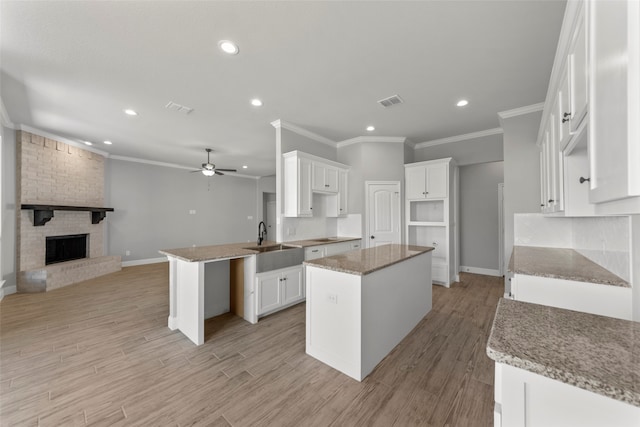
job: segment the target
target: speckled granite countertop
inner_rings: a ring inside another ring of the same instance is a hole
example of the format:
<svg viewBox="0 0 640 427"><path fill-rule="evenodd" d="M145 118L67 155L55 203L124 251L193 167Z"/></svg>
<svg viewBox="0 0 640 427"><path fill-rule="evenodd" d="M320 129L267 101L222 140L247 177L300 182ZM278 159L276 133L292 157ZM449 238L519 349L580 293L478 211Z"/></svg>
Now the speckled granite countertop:
<svg viewBox="0 0 640 427"><path fill-rule="evenodd" d="M521 274L602 284L624 287L630 287L630 284L621 278L585 257L573 249L519 246L514 246L508 269L512 273Z"/></svg>
<svg viewBox="0 0 640 427"><path fill-rule="evenodd" d="M487 347L487 354L493 360L525 370L640 407L640 323L535 304L520 302L503 298L499 301Z"/></svg>
<svg viewBox="0 0 640 427"><path fill-rule="evenodd" d="M291 246L301 247L303 248L313 246L344 242L349 241L360 240L360 237L332 237L328 238L324 238L301 240L295 241L283 242L283 244Z"/></svg>
<svg viewBox="0 0 640 427"><path fill-rule="evenodd" d="M177 258L181 260L189 262L210 261L220 259L242 257L253 255L259 252L245 248L256 246L256 242L246 242L244 243L237 243L218 245L159 250L159 252L164 255ZM261 246L265 247L279 244L271 241L264 241Z"/></svg>
<svg viewBox="0 0 640 427"><path fill-rule="evenodd" d="M322 268L357 275L365 275L410 258L433 250L435 248L429 247L392 244L352 251L336 255L304 262L305 265Z"/></svg>

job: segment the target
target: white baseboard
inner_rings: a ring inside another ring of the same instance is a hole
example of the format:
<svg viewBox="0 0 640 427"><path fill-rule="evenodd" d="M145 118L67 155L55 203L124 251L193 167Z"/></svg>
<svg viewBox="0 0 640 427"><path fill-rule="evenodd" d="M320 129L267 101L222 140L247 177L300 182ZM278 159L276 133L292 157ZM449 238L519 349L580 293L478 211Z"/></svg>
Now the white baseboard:
<svg viewBox="0 0 640 427"><path fill-rule="evenodd" d="M460 266L460 270L461 272L465 272L484 275L499 277L501 277L502 276L499 271L498 269L489 269L473 267L464 266Z"/></svg>
<svg viewBox="0 0 640 427"><path fill-rule="evenodd" d="M0 281L0 301L7 295L13 294L17 292L16 286L7 286L7 282L5 280L1 280L3 281Z"/></svg>
<svg viewBox="0 0 640 427"><path fill-rule="evenodd" d="M153 258L136 260L127 261L124 261L121 263L123 268L124 267L137 266L142 265L158 263L164 262L168 262L168 261L167 257L161 257L157 258Z"/></svg>

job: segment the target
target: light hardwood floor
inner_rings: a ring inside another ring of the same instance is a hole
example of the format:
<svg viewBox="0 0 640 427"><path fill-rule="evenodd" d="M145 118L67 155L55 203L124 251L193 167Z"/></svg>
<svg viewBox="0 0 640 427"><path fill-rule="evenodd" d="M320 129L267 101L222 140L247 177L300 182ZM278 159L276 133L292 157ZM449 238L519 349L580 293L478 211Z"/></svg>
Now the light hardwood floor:
<svg viewBox="0 0 640 427"><path fill-rule="evenodd" d="M230 426L350 426L354 425L397 426L492 426L493 392L493 363L484 352L497 302L503 291L502 278L465 274L451 289L433 286L433 310L361 384L305 354L305 304L300 304L251 325L233 314L223 315L206 321L205 344L198 348L179 332L167 329L168 303L168 268L167 263L125 268L120 272L47 293L9 295L0 304L0 425L50 426L95 425L185 426L190 425Z"/></svg>

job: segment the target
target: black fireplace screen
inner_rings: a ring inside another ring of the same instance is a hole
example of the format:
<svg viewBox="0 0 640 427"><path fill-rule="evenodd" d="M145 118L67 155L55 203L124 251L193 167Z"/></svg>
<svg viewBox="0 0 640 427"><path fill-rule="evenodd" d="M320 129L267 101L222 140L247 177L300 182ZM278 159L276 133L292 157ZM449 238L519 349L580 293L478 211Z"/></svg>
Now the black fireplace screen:
<svg viewBox="0 0 640 427"><path fill-rule="evenodd" d="M77 235L54 236L46 237L46 265L77 259L86 258L87 254L87 238L88 234L79 234Z"/></svg>

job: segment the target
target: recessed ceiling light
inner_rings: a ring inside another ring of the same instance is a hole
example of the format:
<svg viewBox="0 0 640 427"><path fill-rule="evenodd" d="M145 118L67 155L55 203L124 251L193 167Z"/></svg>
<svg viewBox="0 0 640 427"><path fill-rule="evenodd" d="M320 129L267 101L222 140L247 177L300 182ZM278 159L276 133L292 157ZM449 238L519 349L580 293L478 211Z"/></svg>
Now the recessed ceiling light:
<svg viewBox="0 0 640 427"><path fill-rule="evenodd" d="M249 167L247 165L243 165L242 167L243 169L247 169Z"/></svg>
<svg viewBox="0 0 640 427"><path fill-rule="evenodd" d="M373 126L367 126L366 130L370 132L374 131L375 129L375 127Z"/></svg>
<svg viewBox="0 0 640 427"><path fill-rule="evenodd" d="M462 107L468 105L468 101L464 99L463 99L459 101L458 101L456 105L459 107Z"/></svg>
<svg viewBox="0 0 640 427"><path fill-rule="evenodd" d="M108 145L112 145L112 142L110 141L103 141L104 144Z"/></svg>
<svg viewBox="0 0 640 427"><path fill-rule="evenodd" d="M228 54L234 55L239 53L239 49L237 45L231 41L227 40L222 40L218 42L219 48L224 52Z"/></svg>
<svg viewBox="0 0 640 427"><path fill-rule="evenodd" d="M263 105L262 101L259 99L255 98L251 100L251 105L256 106L254 107L259 107Z"/></svg>
<svg viewBox="0 0 640 427"><path fill-rule="evenodd" d="M93 142L86 141L84 141L84 144L88 146L94 145L91 143Z"/></svg>
<svg viewBox="0 0 640 427"><path fill-rule="evenodd" d="M138 114L135 110L131 109L126 109L124 110L125 114L132 116L136 116Z"/></svg>

